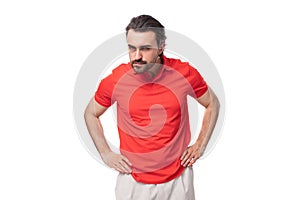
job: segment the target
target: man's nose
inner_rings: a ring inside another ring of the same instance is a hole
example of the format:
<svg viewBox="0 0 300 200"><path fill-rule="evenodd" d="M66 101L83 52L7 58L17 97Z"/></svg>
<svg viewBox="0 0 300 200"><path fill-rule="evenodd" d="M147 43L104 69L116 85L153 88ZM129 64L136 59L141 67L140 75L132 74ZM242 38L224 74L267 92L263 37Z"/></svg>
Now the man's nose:
<svg viewBox="0 0 300 200"><path fill-rule="evenodd" d="M142 54L140 50L138 48L135 53L135 60L138 60L142 58Z"/></svg>

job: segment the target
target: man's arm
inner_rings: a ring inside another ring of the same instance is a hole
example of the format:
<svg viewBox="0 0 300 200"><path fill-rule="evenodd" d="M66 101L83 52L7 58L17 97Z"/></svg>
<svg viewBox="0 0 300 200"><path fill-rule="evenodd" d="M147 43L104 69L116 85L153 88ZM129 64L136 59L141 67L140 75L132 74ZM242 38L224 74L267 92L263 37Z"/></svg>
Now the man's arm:
<svg viewBox="0 0 300 200"><path fill-rule="evenodd" d="M107 109L107 107L102 106L95 101L93 97L86 108L84 115L85 120L89 133L90 134L95 145L101 157L105 164L112 168L113 168L122 173L131 173L131 167L130 169L131 164L129 160L124 156L113 152L108 145L103 132L103 128L101 122L99 118Z"/></svg>
<svg viewBox="0 0 300 200"><path fill-rule="evenodd" d="M206 109L203 118L202 126L200 132L200 133L195 143L184 151L181 157L181 163L184 167L188 166L192 166L196 161L198 159L202 156L213 132L219 113L219 108L220 106L219 101L217 97L213 91L209 88L206 93L197 99L199 103L205 107Z"/></svg>

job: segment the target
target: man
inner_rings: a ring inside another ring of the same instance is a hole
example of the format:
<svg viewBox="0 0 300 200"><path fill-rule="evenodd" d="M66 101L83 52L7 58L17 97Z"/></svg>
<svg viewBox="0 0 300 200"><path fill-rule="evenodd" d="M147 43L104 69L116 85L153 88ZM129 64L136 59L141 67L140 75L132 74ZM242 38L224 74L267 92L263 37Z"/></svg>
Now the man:
<svg viewBox="0 0 300 200"><path fill-rule="evenodd" d="M112 73L101 81L95 95L88 104L85 113L86 126L105 164L120 172L116 183L116 199L121 200L149 199L154 200L195 200L193 181L193 173L192 166L203 154L207 145L216 123L219 111L219 102L216 96L206 83L198 71L187 63L176 59L167 58L163 53L166 39L164 27L160 22L148 15L142 15L132 19L126 29L126 33L130 62L126 64L122 64L114 69ZM118 128L120 140L120 154L113 152L107 144L99 117L114 103L117 103L117 110ZM190 138L190 132L188 112L187 96L193 96L205 109L201 130L195 143L189 146Z"/></svg>

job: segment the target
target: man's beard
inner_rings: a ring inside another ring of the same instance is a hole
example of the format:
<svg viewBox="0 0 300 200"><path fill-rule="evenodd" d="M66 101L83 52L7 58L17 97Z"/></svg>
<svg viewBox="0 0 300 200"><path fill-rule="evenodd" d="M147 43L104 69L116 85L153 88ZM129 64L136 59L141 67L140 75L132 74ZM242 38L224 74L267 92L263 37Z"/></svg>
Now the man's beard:
<svg viewBox="0 0 300 200"><path fill-rule="evenodd" d="M136 74L140 74L145 73L149 69L156 63L150 63L152 62L148 63L147 61L144 61L141 59L137 60L135 60L131 61L131 65Z"/></svg>

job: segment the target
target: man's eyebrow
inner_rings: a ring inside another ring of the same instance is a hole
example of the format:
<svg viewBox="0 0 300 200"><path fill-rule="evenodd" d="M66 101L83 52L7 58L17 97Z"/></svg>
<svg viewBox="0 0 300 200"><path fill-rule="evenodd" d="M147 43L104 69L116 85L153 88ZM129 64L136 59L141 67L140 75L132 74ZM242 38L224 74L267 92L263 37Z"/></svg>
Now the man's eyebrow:
<svg viewBox="0 0 300 200"><path fill-rule="evenodd" d="M152 45L143 45L139 48L153 48Z"/></svg>
<svg viewBox="0 0 300 200"><path fill-rule="evenodd" d="M151 46L153 45L143 45L139 47L140 48L155 48ZM137 48L137 47L134 46L130 44L128 44L128 48L129 47Z"/></svg>
<svg viewBox="0 0 300 200"><path fill-rule="evenodd" d="M128 44L128 47L131 47L136 48L136 47L130 44Z"/></svg>

